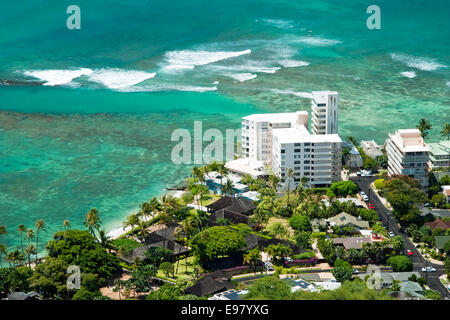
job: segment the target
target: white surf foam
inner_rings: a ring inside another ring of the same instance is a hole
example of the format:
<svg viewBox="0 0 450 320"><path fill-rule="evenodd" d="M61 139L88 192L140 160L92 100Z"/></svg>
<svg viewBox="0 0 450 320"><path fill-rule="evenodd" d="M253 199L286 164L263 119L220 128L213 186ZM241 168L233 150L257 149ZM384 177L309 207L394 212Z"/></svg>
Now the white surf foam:
<svg viewBox="0 0 450 320"><path fill-rule="evenodd" d="M44 81L43 85L50 86L62 85L69 84L73 80L83 75L88 75L94 72L90 69L86 68L81 68L72 70L59 69L39 70L35 70L25 71L24 74L28 76L36 78Z"/></svg>
<svg viewBox="0 0 450 320"><path fill-rule="evenodd" d="M447 81L446 84L449 88L450 86L450 81Z"/></svg>
<svg viewBox="0 0 450 320"><path fill-rule="evenodd" d="M252 50L249 49L241 51L210 51L198 50L200 51L190 50L174 51L166 52L164 56L167 65L162 68L167 72L176 72L182 70L191 70L198 66L205 65L219 61L243 55L250 54Z"/></svg>
<svg viewBox="0 0 450 320"><path fill-rule="evenodd" d="M183 85L161 84L154 84L156 85L138 86L130 87L121 91L132 92L159 92L172 91L195 92L208 92L217 90L216 86L211 87L195 86Z"/></svg>
<svg viewBox="0 0 450 320"><path fill-rule="evenodd" d="M287 59L283 60L278 61L279 64L286 68L290 68L303 66L307 66L311 63L307 62L298 60L294 60Z"/></svg>
<svg viewBox="0 0 450 320"><path fill-rule="evenodd" d="M267 25L273 26L277 28L284 29L290 29L294 27L294 21L292 20L273 19L272 19L262 19L262 22Z"/></svg>
<svg viewBox="0 0 450 320"><path fill-rule="evenodd" d="M293 39L292 42L297 42L304 43L309 45L316 46L324 47L331 46L341 43L342 42L338 40L328 39L320 37L300 37Z"/></svg>
<svg viewBox="0 0 450 320"><path fill-rule="evenodd" d="M88 80L94 82L99 83L111 89L121 89L133 86L142 82L146 80L154 77L157 73L150 73L142 71L133 70L113 69L105 68L107 69L102 69L96 70L92 73L88 75Z"/></svg>
<svg viewBox="0 0 450 320"><path fill-rule="evenodd" d="M299 92L292 90L289 89L285 90L275 89L271 89L271 93L272 92L276 94L293 95L304 98L312 98L312 94L308 92Z"/></svg>
<svg viewBox="0 0 450 320"><path fill-rule="evenodd" d="M401 72L401 74L405 77L410 78L414 78L416 77L416 73L413 71L407 71L405 72Z"/></svg>
<svg viewBox="0 0 450 320"><path fill-rule="evenodd" d="M432 71L436 70L440 68L445 68L448 66L440 64L434 59L425 57L417 57L409 55L393 53L390 55L393 60L401 62L405 64L409 67L425 71Z"/></svg>
<svg viewBox="0 0 450 320"><path fill-rule="evenodd" d="M236 80L240 82L242 82L253 79L257 77L257 75L250 73L230 73L225 75Z"/></svg>

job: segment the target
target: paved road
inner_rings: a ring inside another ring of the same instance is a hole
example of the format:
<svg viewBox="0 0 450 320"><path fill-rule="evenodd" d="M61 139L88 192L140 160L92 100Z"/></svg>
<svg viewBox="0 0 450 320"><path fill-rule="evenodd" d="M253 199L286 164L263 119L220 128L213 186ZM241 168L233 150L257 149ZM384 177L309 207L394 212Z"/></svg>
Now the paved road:
<svg viewBox="0 0 450 320"><path fill-rule="evenodd" d="M411 258L414 267L414 271L419 272L423 277L427 279L428 287L441 293L442 297L446 297L450 296L447 290L438 278L445 272L445 267L443 266L430 263L428 265L437 269L437 272L422 272L421 269L428 264L418 250L409 239L406 234L400 231L398 225L395 221L391 211L386 208L373 190L371 190L370 185L376 178L374 177L369 178L365 177L351 177L351 180L357 184L361 190L365 192L369 198L369 203L373 204L384 225L388 227L388 232L392 231L396 235L402 236L405 242L405 251L409 249L413 252L413 256Z"/></svg>

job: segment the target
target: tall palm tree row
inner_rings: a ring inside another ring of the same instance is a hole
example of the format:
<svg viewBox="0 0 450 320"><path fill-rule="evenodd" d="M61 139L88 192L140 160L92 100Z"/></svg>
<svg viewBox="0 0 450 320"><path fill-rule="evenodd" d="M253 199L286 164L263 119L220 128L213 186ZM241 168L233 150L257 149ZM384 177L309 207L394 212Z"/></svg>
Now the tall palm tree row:
<svg viewBox="0 0 450 320"><path fill-rule="evenodd" d="M35 261L36 266L38 263L39 243L39 232L46 229L46 224L43 219L42 219L35 221L36 233L36 246Z"/></svg>

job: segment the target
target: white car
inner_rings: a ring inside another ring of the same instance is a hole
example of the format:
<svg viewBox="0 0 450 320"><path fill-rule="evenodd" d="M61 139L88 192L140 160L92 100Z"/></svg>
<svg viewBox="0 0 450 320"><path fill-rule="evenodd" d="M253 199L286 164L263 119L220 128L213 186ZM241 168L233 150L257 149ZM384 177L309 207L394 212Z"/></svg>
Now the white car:
<svg viewBox="0 0 450 320"><path fill-rule="evenodd" d="M390 233L389 231L389 236L392 237L396 236L395 235L392 231Z"/></svg>
<svg viewBox="0 0 450 320"><path fill-rule="evenodd" d="M428 267L424 267L420 270L423 272L434 272L438 271L434 268L430 266Z"/></svg>

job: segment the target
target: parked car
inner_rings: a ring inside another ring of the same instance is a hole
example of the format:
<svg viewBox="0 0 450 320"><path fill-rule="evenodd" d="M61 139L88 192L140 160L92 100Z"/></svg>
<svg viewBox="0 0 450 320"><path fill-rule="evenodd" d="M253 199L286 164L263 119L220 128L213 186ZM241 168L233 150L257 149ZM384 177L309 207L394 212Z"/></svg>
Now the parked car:
<svg viewBox="0 0 450 320"><path fill-rule="evenodd" d="M373 209L371 210L375 209L374 205L370 203L368 205L369 209Z"/></svg>
<svg viewBox="0 0 450 320"><path fill-rule="evenodd" d="M264 261L264 266L267 271L273 271L274 269L273 264L270 262L266 261L265 263Z"/></svg>
<svg viewBox="0 0 450 320"><path fill-rule="evenodd" d="M395 236L394 232L390 231L389 234L390 237L394 237Z"/></svg>
<svg viewBox="0 0 450 320"><path fill-rule="evenodd" d="M354 269L353 274L358 274L361 272L357 269Z"/></svg>
<svg viewBox="0 0 450 320"><path fill-rule="evenodd" d="M438 271L434 268L430 266L426 267L424 267L420 270L423 272L434 272Z"/></svg>
<svg viewBox="0 0 450 320"><path fill-rule="evenodd" d="M409 256L413 256L413 252L412 251L408 249L407 251L407 255Z"/></svg>
<svg viewBox="0 0 450 320"><path fill-rule="evenodd" d="M285 260L288 261L292 261L294 260L290 257L285 257Z"/></svg>

